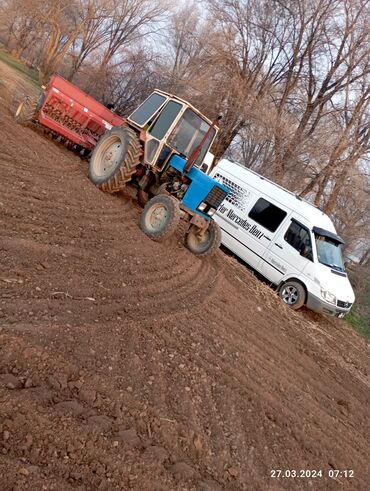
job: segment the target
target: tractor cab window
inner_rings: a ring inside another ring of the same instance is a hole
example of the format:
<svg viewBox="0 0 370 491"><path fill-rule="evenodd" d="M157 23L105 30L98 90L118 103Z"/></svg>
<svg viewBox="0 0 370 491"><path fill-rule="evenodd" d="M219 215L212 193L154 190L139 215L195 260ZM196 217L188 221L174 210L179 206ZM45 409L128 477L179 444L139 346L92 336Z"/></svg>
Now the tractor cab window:
<svg viewBox="0 0 370 491"><path fill-rule="evenodd" d="M139 126L143 127L153 116L166 101L166 97L157 93L153 93L150 97L143 102L128 118Z"/></svg>
<svg viewBox="0 0 370 491"><path fill-rule="evenodd" d="M168 144L183 156L189 157L192 152L200 143L209 129L210 125L199 116L192 110L188 108L184 113L173 131L169 137ZM212 129L206 141L196 162L197 166L203 162L205 155L209 148L215 136L215 129Z"/></svg>
<svg viewBox="0 0 370 491"><path fill-rule="evenodd" d="M183 106L178 103L170 100L162 110L159 116L154 123L150 129L149 134L161 141L175 120L181 110Z"/></svg>

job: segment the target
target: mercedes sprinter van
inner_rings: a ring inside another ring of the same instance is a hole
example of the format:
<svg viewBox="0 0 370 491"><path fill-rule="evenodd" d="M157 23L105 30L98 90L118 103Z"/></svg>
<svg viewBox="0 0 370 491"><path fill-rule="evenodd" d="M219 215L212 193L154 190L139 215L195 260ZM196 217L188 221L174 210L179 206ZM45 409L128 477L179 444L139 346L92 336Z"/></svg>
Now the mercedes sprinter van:
<svg viewBox="0 0 370 491"><path fill-rule="evenodd" d="M355 298L354 293L345 271L341 250L343 239L338 236L330 218L318 208L294 194L254 172L234 162L222 159L211 172L211 176L230 189L230 192L218 209L214 218L221 228L223 245L259 272L277 287L280 298L291 308L297 309L305 305L314 311L339 317L343 317L350 310Z"/></svg>

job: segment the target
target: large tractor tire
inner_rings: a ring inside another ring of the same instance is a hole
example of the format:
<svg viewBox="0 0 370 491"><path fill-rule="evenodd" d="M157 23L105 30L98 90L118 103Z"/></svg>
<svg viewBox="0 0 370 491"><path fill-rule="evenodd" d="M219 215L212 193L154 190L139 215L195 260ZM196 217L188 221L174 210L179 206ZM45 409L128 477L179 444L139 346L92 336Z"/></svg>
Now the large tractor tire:
<svg viewBox="0 0 370 491"><path fill-rule="evenodd" d="M14 116L15 120L21 125L26 126L30 124L37 118L38 106L38 102L39 96L27 96L19 103L15 111Z"/></svg>
<svg viewBox="0 0 370 491"><path fill-rule="evenodd" d="M131 180L132 176L136 171L136 168L140 161L141 149L139 141L135 132L128 127L123 126L121 127L115 127L104 134L98 142L92 154L89 165L89 170L88 174L91 181L98 187L106 192L115 193L123 189L126 184Z"/></svg>
<svg viewBox="0 0 370 491"><path fill-rule="evenodd" d="M148 201L140 217L140 227L144 233L152 239L158 241L162 240L170 236L175 232L180 220L180 208L178 200L171 196L163 195L158 195Z"/></svg>
<svg viewBox="0 0 370 491"><path fill-rule="evenodd" d="M186 245L189 250L195 255L200 256L205 256L210 255L216 252L219 248L221 241L221 232L220 228L216 222L212 220L209 224L207 230L202 234L199 233L199 228L193 225L190 227L188 232L186 236Z"/></svg>

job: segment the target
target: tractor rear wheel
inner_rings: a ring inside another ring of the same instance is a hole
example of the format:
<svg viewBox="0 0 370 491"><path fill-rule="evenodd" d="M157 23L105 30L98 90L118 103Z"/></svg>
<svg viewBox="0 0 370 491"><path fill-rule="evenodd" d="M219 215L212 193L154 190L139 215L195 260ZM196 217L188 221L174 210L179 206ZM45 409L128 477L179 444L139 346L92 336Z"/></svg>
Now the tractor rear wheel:
<svg viewBox="0 0 370 491"><path fill-rule="evenodd" d="M170 236L175 232L180 220L180 209L178 200L171 196L163 195L158 195L148 201L140 217L140 227L144 233L152 239L158 241L162 240Z"/></svg>
<svg viewBox="0 0 370 491"><path fill-rule="evenodd" d="M120 127L115 127L104 134L99 140L92 154L89 165L89 170L88 174L91 181L97 186L105 192L114 193L123 189L126 184L131 180L132 176L136 171L136 168L140 161L141 149L137 135L131 128L124 126Z"/></svg>
<svg viewBox="0 0 370 491"><path fill-rule="evenodd" d="M188 232L186 236L186 245L189 250L195 255L200 256L205 256L210 255L217 251L220 245L221 241L221 232L220 228L216 222L212 220L209 224L207 229L201 234L199 228L193 225L190 227Z"/></svg>
<svg viewBox="0 0 370 491"><path fill-rule="evenodd" d="M25 126L30 124L36 119L38 108L38 97L31 96L27 96L20 102L15 111L14 116L15 120L20 124Z"/></svg>

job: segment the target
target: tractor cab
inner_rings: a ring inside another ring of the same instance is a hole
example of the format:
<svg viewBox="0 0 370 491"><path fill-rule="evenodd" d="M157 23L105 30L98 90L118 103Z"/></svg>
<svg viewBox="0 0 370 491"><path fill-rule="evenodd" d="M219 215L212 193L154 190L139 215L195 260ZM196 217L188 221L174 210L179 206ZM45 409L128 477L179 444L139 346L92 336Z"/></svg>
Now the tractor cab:
<svg viewBox="0 0 370 491"><path fill-rule="evenodd" d="M208 150L211 146L219 129L208 119L187 102L175 96L156 90L127 118L129 125L140 131L140 137L144 145L144 158L145 164L155 167L158 171L162 171L173 155L179 155L188 159L206 136L206 140L202 144L201 150L193 164L200 168L206 159L207 164L204 170L212 163L213 157Z"/></svg>

